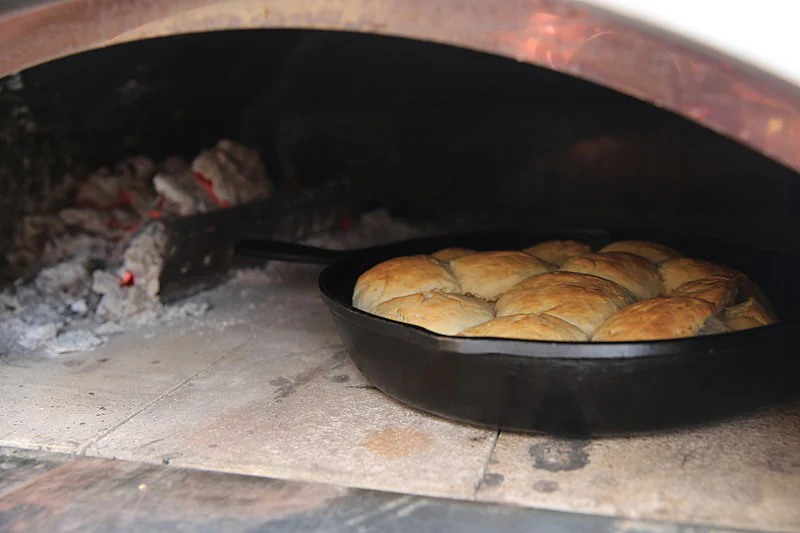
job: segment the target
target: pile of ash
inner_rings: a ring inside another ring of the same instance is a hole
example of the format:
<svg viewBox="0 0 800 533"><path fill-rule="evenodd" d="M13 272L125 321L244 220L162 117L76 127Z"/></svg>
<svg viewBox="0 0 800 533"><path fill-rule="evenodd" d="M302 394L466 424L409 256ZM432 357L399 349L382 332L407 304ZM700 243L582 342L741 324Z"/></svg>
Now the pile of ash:
<svg viewBox="0 0 800 533"><path fill-rule="evenodd" d="M192 215L243 203L269 198L274 188L256 151L223 139L215 146L202 152L190 163L178 157L169 158L158 165L146 157L128 158L111 169L100 169L78 183L68 178L58 193L64 196L49 203L68 207L44 213L33 213L23 218L14 229L12 249L5 258L7 278L15 279L0 290L0 355L22 353L43 348L53 353L89 350L103 343L109 334L156 322L204 315L209 305L192 299L173 305L164 305L158 298L158 278L166 244L166 233L162 220Z"/></svg>
<svg viewBox="0 0 800 533"><path fill-rule="evenodd" d="M16 225L13 237L13 249L5 257L9 273L16 277L22 277L76 255L85 255L90 260L121 260L129 244L149 222L164 218L185 216L270 197L273 189L257 151L223 139L215 147L201 152L191 164L178 157L170 157L158 165L145 156L125 159L112 169L101 168L76 184L70 177L62 181L68 185L58 190L61 200L53 199L48 204L69 206L54 212L28 214Z"/></svg>
<svg viewBox="0 0 800 533"><path fill-rule="evenodd" d="M210 321L206 314L210 307L207 294L198 294L167 305L159 299L159 283L167 245L169 220L272 197L274 189L256 152L230 141L221 141L214 147L199 154L191 164L174 156L158 164L145 157L129 158L111 169L102 169L60 191L66 198L49 204L68 206L26 216L16 227L12 252L5 258L13 281L0 288L0 355L19 355L34 351L52 354L87 351L103 344L111 334L183 319ZM329 216L313 217L307 228L283 227L283 237L307 244L334 249L352 249L434 234L442 230L433 224L407 223L380 209L342 220ZM309 266L273 262L262 268L239 272L233 277L232 286L246 279L260 284L281 283L308 273ZM322 187L320 195L308 197L314 212L328 197ZM323 213L339 211L322 208Z"/></svg>

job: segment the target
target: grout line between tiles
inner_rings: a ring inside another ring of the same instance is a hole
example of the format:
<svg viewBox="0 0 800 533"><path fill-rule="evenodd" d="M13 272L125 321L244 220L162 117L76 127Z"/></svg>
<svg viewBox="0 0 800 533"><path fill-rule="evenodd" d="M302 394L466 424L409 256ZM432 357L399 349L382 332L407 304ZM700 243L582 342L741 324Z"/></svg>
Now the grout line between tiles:
<svg viewBox="0 0 800 533"><path fill-rule="evenodd" d="M103 439L137 416L141 414L168 397L203 373L235 354L238 350L248 343L249 339L243 341L232 348L219 358L213 361L182 381L167 390L113 426L99 432L77 450L76 455L81 456L85 456L90 448L100 443Z"/></svg>
<svg viewBox="0 0 800 533"><path fill-rule="evenodd" d="M499 427L494 433L490 444L490 448L480 469L478 478L473 491L472 500L477 500L478 494L482 485L483 481L485 475L492 457L495 451L498 440L502 430Z"/></svg>

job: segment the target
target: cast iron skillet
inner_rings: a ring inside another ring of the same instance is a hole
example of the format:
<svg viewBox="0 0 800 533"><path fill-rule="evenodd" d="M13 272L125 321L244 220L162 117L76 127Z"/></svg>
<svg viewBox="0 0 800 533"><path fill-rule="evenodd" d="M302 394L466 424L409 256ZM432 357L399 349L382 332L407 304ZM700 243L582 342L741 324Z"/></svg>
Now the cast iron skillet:
<svg viewBox="0 0 800 533"><path fill-rule="evenodd" d="M600 231L552 234L486 233L417 240L353 251L340 252L271 241L238 242L237 254L274 260L328 264L319 277L319 288L355 365L375 387L403 403L448 418L491 427L574 436L622 434L666 429L718 420L787 399L797 393L800 363L794 334L799 316L793 298L800 293L796 273L800 271L800 259L711 240L634 235L610 235ZM780 319L778 324L741 332L677 340L613 343L551 342L449 337L361 312L350 304L357 277L370 267L391 257L432 252L448 246L464 246L479 250L518 249L552 238L574 238L597 248L614 239L647 238L675 248L689 256L719 262L745 272L764 289Z"/></svg>

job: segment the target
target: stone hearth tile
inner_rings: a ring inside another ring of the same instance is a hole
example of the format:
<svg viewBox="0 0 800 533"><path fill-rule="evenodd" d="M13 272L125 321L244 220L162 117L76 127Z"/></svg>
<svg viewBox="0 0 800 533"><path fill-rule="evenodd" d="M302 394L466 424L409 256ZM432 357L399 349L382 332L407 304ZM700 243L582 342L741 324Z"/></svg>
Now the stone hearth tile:
<svg viewBox="0 0 800 533"><path fill-rule="evenodd" d="M249 328L241 325L222 328L218 325L184 324L168 328L155 328L124 334L111 338L108 343L91 352L51 356L27 356L0 363L0 396L5 400L0 415L0 446L8 446L77 453L95 438L107 432L217 360L244 343L249 336Z"/></svg>
<svg viewBox="0 0 800 533"><path fill-rule="evenodd" d="M504 502L549 509L611 515L630 519L678 521L763 530L800 531L800 402L767 413L708 427L668 434L586 441L558 439L501 433L478 492L478 500Z"/></svg>
<svg viewBox="0 0 800 533"><path fill-rule="evenodd" d="M0 362L0 396L6 400L0 415L0 446L21 447L73 453L82 451L92 442L227 354L253 339L276 336L286 346L300 352L315 344L292 340L304 336L291 326L301 317L313 321L326 312L319 300L314 283L315 271L304 269L281 285L265 283L263 275L237 283L227 284L198 297L211 304L211 310L204 316L123 333L113 337L104 345L90 352L47 356L31 354ZM310 311L303 313L308 301L312 303Z"/></svg>
<svg viewBox="0 0 800 533"><path fill-rule="evenodd" d="M326 309L318 298L310 299L301 306L282 304L279 296L271 294L271 306L280 306L281 327L255 328L248 343L91 446L87 454L240 473L450 497L472 497L493 443L495 432L454 423L404 407L369 386L346 355Z"/></svg>
<svg viewBox="0 0 800 533"><path fill-rule="evenodd" d="M268 353L268 348L246 347L136 417L90 448L88 454L231 472L437 496L472 498L494 439L494 432L453 423L401 406L366 384L342 351L335 351L314 365L301 368L292 358Z"/></svg>

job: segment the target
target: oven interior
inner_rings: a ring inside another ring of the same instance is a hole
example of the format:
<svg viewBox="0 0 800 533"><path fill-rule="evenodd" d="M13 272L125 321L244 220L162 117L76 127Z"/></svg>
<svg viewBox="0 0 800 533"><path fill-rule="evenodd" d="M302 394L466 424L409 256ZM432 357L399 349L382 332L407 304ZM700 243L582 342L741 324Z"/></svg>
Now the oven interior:
<svg viewBox="0 0 800 533"><path fill-rule="evenodd" d="M40 271L54 266L45 253L47 234L19 232L27 217L51 215L74 205L80 185L99 168L115 169L127 158L146 155L159 168L175 156L189 161L224 138L256 151L276 198L345 182L347 192L310 201L327 223L294 228L280 236L340 248L366 246L444 230L550 230L598 229L710 238L793 255L800 251L796 233L799 198L795 173L739 144L650 104L566 75L497 56L432 43L354 33L299 30L206 32L153 39L91 51L37 66L0 81L0 242L6 292L34 282ZM696 433L644 437L642 441L574 442L471 428L428 417L382 398L349 366L315 293L315 267L273 264L236 273L232 280L181 300L205 305L98 335L104 342L54 354L43 344L26 351L10 343L0 361L7 370L0 396L16 410L2 424L10 428L1 444L393 490L659 519L696 519L680 497L658 506L620 485L650 486L668 500L683 489L712 504L709 519L743 527L765 522L783 527L800 518L779 493L800 475L798 411L791 407ZM644 466L655 458L667 466L693 455L702 458L695 468L681 464L684 477L658 474ZM747 476L755 477L760 496L748 499L747 511L730 511ZM450 445L477 472L444 482L459 466L439 450ZM231 394L221 405L189 406L196 398L175 383L194 385L201 400ZM753 455L755 464L733 470L722 450ZM60 401L70 427L33 415L39 407L51 414ZM79 420L107 409L117 410L115 421L81 426ZM159 418L160 403L174 401L181 421L172 425ZM702 474L711 468L731 484L710 489ZM774 497L779 510L768 519L757 503ZM596 458L594 470L569 467L588 453ZM94 405L96 391L106 391L111 406ZM231 441L230 435L247 427L246 445ZM21 263L16 253L21 245L32 250ZM4 321L19 312L6 301ZM298 451L284 455L281 443L291 442ZM323 459L315 458L314 447L321 441ZM634 457L629 467L618 466L625 456ZM141 390L126 379L144 380ZM225 377L219 385L214 364ZM362 417L350 405L366 408Z"/></svg>
<svg viewBox="0 0 800 533"><path fill-rule="evenodd" d="M278 187L311 186L346 177L365 202L423 218L463 213L480 220L480 227L584 227L669 229L756 243L760 246L791 250L796 245L787 238L796 217L793 173L737 144L654 106L563 74L487 54L425 42L340 32L278 30L219 32L154 39L97 50L42 65L6 79L3 95L3 195L6 232L40 192L69 171L79 178L100 166L112 165L126 156L144 154L159 162L172 154L190 158L225 137L258 150L270 178Z"/></svg>

